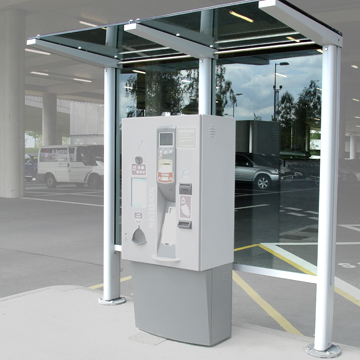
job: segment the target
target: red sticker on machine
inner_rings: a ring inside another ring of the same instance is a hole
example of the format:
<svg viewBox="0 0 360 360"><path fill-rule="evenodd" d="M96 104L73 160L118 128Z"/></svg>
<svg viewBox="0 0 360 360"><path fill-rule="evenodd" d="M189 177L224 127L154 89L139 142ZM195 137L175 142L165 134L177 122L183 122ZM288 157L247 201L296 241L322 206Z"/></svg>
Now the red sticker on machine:
<svg viewBox="0 0 360 360"><path fill-rule="evenodd" d="M173 172L158 172L158 182L165 183L172 183L173 181L174 176Z"/></svg>

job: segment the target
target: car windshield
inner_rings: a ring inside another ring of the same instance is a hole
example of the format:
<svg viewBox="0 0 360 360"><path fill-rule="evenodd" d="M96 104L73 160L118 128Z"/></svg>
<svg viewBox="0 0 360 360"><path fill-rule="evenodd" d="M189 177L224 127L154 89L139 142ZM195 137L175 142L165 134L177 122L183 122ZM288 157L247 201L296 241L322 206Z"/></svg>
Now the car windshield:
<svg viewBox="0 0 360 360"><path fill-rule="evenodd" d="M247 155L256 165L268 167L270 166L273 167L273 165L265 159L262 155L254 154L249 154Z"/></svg>

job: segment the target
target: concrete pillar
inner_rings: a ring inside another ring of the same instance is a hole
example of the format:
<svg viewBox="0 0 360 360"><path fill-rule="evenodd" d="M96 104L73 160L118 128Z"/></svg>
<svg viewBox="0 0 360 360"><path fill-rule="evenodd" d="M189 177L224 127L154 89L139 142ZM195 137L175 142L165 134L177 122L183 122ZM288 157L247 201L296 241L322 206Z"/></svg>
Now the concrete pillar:
<svg viewBox="0 0 360 360"><path fill-rule="evenodd" d="M62 131L61 129L57 129L56 134L56 145L62 145Z"/></svg>
<svg viewBox="0 0 360 360"><path fill-rule="evenodd" d="M355 159L357 158L356 155L357 136L353 134L351 135L350 136L350 159Z"/></svg>
<svg viewBox="0 0 360 360"><path fill-rule="evenodd" d="M24 192L24 153L25 149L24 132L24 59L25 37L25 12L14 9L10 9L0 12L0 117L0 197L15 198L23 196Z"/></svg>
<svg viewBox="0 0 360 360"><path fill-rule="evenodd" d="M43 146L54 145L58 145L57 142L56 120L57 118L57 98L56 94L52 93L43 93L43 101L42 124L42 140Z"/></svg>

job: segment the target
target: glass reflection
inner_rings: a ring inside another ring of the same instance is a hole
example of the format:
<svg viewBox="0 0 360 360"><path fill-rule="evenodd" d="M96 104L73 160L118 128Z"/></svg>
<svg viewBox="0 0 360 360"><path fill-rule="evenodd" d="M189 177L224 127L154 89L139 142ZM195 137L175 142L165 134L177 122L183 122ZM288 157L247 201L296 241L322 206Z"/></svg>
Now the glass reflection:
<svg viewBox="0 0 360 360"><path fill-rule="evenodd" d="M235 179L236 183L235 206L235 263L298 272L302 272L302 268L296 263L300 259L316 265L316 250L317 236L320 156L321 120L321 55L308 57L301 56L297 57L293 53L292 57L282 58L262 57L262 65L257 59L251 64L252 58L239 58L237 64L222 62L226 72L225 79L231 79L234 94L243 94L236 97L236 102L227 104L224 112L224 116L233 116L237 119L236 136L236 150Z"/></svg>

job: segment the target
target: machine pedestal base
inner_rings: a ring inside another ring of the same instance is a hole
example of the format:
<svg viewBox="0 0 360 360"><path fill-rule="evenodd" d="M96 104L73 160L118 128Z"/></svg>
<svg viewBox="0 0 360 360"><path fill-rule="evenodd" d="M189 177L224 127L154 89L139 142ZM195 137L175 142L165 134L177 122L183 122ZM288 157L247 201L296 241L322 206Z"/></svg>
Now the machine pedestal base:
<svg viewBox="0 0 360 360"><path fill-rule="evenodd" d="M231 337L232 295L232 264L228 264L205 271L193 271L142 263L132 261L132 278L136 327L146 332L165 338L188 343L207 346L212 346Z"/></svg>

